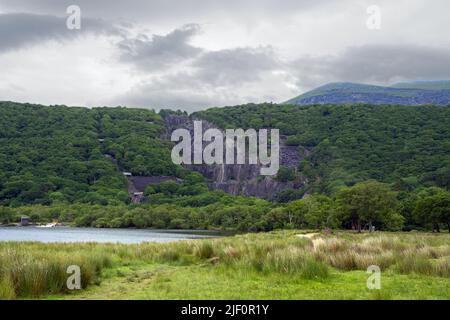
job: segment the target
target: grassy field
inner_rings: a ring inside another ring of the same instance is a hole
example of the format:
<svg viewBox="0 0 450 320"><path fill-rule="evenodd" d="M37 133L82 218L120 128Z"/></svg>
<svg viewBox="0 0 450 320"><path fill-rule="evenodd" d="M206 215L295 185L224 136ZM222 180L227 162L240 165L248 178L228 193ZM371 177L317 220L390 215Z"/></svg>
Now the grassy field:
<svg viewBox="0 0 450 320"><path fill-rule="evenodd" d="M165 244L150 243L137 245L99 244L74 244L0 243L0 298L7 299L26 298L61 299L450 299L450 234L394 233L357 234L348 232L338 232L334 234L310 234L301 237L302 231L280 231L269 233L251 234L215 239L184 241ZM75 264L81 266L82 290L70 291L66 288L67 266ZM381 290L369 290L366 285L369 275L365 271L370 264L381 267Z"/></svg>

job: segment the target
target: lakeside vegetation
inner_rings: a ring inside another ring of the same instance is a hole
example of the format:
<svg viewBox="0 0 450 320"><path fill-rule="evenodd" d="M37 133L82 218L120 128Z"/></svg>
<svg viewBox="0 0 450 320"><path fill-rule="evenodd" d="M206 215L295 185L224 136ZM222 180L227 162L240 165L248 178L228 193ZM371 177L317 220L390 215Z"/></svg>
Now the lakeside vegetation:
<svg viewBox="0 0 450 320"><path fill-rule="evenodd" d="M0 298L6 299L23 298L70 298L97 299L120 298L153 299L369 299L450 299L450 234L400 233L355 233L345 232L299 235L300 231L291 230L266 233L240 235L232 237L186 241L162 244L150 243L135 245L105 244L53 244L0 242ZM74 292L65 288L66 268L74 263L81 267L82 285L83 290ZM366 270L369 265L378 265L382 272L382 290L368 290L366 286L367 277Z"/></svg>
<svg viewBox="0 0 450 320"><path fill-rule="evenodd" d="M443 229L450 229L450 193L443 189L434 187L422 189L416 193L406 195L392 191L389 185L373 181L359 183L351 187L343 188L332 197L316 194L284 204L270 202L262 199L232 196L221 191L209 192L201 180L192 179L192 185L177 184L172 182L165 182L158 186L151 186L151 192L162 192L154 194L150 203L135 205L93 205L80 203L72 204L58 201L51 206L36 205L14 208L0 207L0 223L8 224L20 221L20 217L27 216L34 222L47 223L58 221L69 225L81 227L114 228L193 229L204 229L241 231L268 231L280 229L338 229L369 230L373 227L377 230L431 230L439 232ZM185 189L194 195L185 194ZM202 177L198 174L193 174L197 178Z"/></svg>

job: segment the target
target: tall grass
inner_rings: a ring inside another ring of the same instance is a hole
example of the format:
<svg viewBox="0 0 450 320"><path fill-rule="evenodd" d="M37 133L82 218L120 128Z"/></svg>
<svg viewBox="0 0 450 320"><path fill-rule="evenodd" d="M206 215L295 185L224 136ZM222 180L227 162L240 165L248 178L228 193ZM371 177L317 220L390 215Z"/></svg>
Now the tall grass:
<svg viewBox="0 0 450 320"><path fill-rule="evenodd" d="M260 273L277 273L307 279L326 280L334 269L345 271L354 270L366 270L369 265L378 265L383 271L389 269L396 273L414 273L427 276L450 277L450 235L444 235L392 233L356 234L345 232L332 235L324 234L310 239L297 237L297 231L280 231L270 233L241 235L225 238L184 241L163 244L149 243L134 245L106 244L52 244L30 243L0 243L0 299L12 299L20 297L37 297L43 295L67 292L66 283L68 275L66 271L69 265L78 265L81 269L81 280L83 288L100 280L103 269L115 265L126 265L138 262L176 265L205 265L222 268Z"/></svg>
<svg viewBox="0 0 450 320"><path fill-rule="evenodd" d="M112 261L109 255L98 250L91 252L84 250L78 252L60 245L55 246L53 245L30 244L4 243L0 245L0 298L5 299L11 299L19 297L37 297L43 294L54 294L68 291L67 284L68 275L67 268L71 265L76 265L80 267L81 273L81 286L84 288L98 280L102 269L111 266Z"/></svg>
<svg viewBox="0 0 450 320"><path fill-rule="evenodd" d="M372 265L377 265L383 270L391 268L396 272L407 274L413 273L431 276L447 277L450 272L450 235L444 235L392 233L370 234L361 234L339 233L335 235L322 235L312 239L298 238L293 230L266 234L252 234L222 239L202 240L195 245L198 258L208 258L217 257L220 263L226 266L240 268L249 268L261 272L274 272L299 275L306 278L326 278L329 274L329 266L343 271L358 270L365 270Z"/></svg>

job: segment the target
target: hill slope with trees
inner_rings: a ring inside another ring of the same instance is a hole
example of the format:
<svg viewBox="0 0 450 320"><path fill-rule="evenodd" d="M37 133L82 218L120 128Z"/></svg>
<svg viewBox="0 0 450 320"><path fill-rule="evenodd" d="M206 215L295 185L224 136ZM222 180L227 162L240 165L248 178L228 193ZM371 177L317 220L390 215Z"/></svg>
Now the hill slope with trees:
<svg viewBox="0 0 450 320"><path fill-rule="evenodd" d="M310 150L309 156L299 164L298 171L308 179L310 191L332 194L340 187L371 179L396 184L399 190L409 190L422 186L436 186L446 188L450 187L450 107L431 106L351 105L321 105L307 106L260 104L251 104L234 107L214 108L193 114L212 122L223 128L279 128L281 134L287 136L287 143Z"/></svg>
<svg viewBox="0 0 450 320"><path fill-rule="evenodd" d="M450 107L427 106L405 107L398 106L342 105L306 106L262 104L210 109L193 115L210 121L223 128L279 128L289 144L307 150L307 157L299 163L295 172L281 170L278 179L299 175L306 182L303 188L284 192L275 202L249 197L232 196L221 191L209 190L203 175L174 165L170 159L170 142L164 139L167 135L161 115L150 110L119 108L74 108L0 102L0 225L18 222L21 216L29 216L33 222L60 221L74 226L197 229L218 229L252 231L292 228L352 228L356 230L374 227L385 230L414 229L437 230L450 227L449 213L450 159ZM151 185L144 190L147 200L141 204L130 204L124 170L136 175L169 176L180 178Z"/></svg>
<svg viewBox="0 0 450 320"><path fill-rule="evenodd" d="M158 175L177 173L170 159L170 143L159 138L164 129L160 116L153 111L121 108L97 108L93 109L58 106L44 106L0 101L0 205L15 206L30 204L40 204L49 205L56 201L79 202L94 204L107 204L124 203L128 201L126 180L107 154L116 158L120 167L137 174Z"/></svg>

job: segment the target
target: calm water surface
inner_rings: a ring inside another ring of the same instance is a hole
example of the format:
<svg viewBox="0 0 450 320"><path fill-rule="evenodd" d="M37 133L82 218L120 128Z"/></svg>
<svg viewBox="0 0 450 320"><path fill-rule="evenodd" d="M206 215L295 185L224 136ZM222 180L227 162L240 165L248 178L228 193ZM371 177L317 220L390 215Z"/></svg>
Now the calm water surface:
<svg viewBox="0 0 450 320"><path fill-rule="evenodd" d="M125 229L106 229L84 228L60 227L48 228L30 227L0 227L0 241L29 241L52 242L100 242L123 243L160 242L167 242L192 239L203 238L217 236L215 233L206 231L172 230L147 230Z"/></svg>

